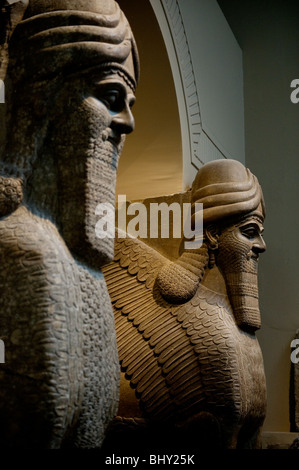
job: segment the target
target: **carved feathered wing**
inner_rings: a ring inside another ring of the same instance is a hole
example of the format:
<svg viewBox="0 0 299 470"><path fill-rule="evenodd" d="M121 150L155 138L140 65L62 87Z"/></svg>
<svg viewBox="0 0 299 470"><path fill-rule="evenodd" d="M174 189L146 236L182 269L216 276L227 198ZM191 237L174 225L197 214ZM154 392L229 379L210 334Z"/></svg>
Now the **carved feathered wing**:
<svg viewBox="0 0 299 470"><path fill-rule="evenodd" d="M234 378L231 374L232 369L236 370L237 352L231 344L232 315L227 313L230 308L226 298L200 286L192 299L181 305L173 305L163 299L155 282L158 273L169 260L141 241L127 235L127 238L115 238L115 260L103 269L114 310L121 368L133 387L144 415L152 420L182 422L203 411L211 411L216 403L221 407L233 399L238 390L233 386ZM221 383L215 388L215 381L218 375Z"/></svg>

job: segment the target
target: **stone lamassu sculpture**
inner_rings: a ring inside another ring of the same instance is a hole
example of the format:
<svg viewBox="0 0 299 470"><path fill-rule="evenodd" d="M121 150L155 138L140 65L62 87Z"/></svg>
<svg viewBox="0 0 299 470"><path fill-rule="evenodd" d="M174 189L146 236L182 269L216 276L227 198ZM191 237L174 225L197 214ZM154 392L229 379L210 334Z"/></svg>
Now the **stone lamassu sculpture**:
<svg viewBox="0 0 299 470"><path fill-rule="evenodd" d="M176 261L171 261L140 240L127 236L116 240L115 261L103 268L114 309L122 377L119 412L105 443L108 447L117 434L119 442L146 442L148 446L172 446L176 449L191 446L197 449L216 448L251 448L259 445L259 435L265 417L266 391L262 356L255 332L261 326L258 299L257 268L259 254L266 249L262 234L265 211L261 188L255 176L239 162L232 160L218 160L205 165L199 170L191 192L191 202L203 203L203 244L198 250L182 250Z"/></svg>
<svg viewBox="0 0 299 470"><path fill-rule="evenodd" d="M6 80L7 122L6 144L1 156L0 197L0 257L1 261L0 336L5 343L6 363L0 368L0 447L33 447L58 448L62 446L100 447L108 424L116 412L119 393L119 367L113 313L101 266L113 258L113 239L99 240L95 235L96 216L95 209L102 202L114 204L116 170L125 135L133 130L134 120L130 109L135 100L134 93L139 72L137 49L127 20L114 0L59 0L51 1L32 0L15 2L1 2L1 78Z"/></svg>

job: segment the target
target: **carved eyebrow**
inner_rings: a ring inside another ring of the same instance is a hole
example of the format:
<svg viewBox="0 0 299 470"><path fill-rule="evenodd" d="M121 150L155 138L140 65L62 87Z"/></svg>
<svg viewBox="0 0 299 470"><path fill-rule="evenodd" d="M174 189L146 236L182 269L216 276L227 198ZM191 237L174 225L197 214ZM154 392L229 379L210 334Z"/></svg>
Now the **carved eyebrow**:
<svg viewBox="0 0 299 470"><path fill-rule="evenodd" d="M108 81L95 79L93 82L93 85L98 88L101 88L109 90L114 89L120 90L124 93L126 93L126 88L123 83L122 83L115 81Z"/></svg>
<svg viewBox="0 0 299 470"><path fill-rule="evenodd" d="M259 218L254 217L253 219L257 219L255 220L251 220L245 221L239 225L239 228L242 229L250 228L250 226L253 226L258 228L260 234L262 234L264 232L264 228L262 223L261 223Z"/></svg>
<svg viewBox="0 0 299 470"><path fill-rule="evenodd" d="M96 79L93 86L100 91L101 90L103 90L103 92L107 91L107 92L115 90L119 92L123 98L126 98L129 102L132 107L136 100L136 98L134 94L131 90L128 91L127 87L122 83L118 81L98 80Z"/></svg>
<svg viewBox="0 0 299 470"><path fill-rule="evenodd" d="M257 220L259 223L263 225L264 221L264 218L261 216L257 214L252 217Z"/></svg>
<svg viewBox="0 0 299 470"><path fill-rule="evenodd" d="M258 213L254 213L246 216L242 219L240 223L244 223L249 222L254 220L263 225L264 221L264 217Z"/></svg>

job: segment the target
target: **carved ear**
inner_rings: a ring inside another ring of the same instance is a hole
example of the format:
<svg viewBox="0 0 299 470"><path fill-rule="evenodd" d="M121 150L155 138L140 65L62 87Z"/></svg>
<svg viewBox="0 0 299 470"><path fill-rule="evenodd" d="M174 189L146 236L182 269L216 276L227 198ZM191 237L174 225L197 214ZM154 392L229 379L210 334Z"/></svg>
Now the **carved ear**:
<svg viewBox="0 0 299 470"><path fill-rule="evenodd" d="M214 250L218 249L219 231L217 226L213 224L209 225L204 229L205 239L210 250Z"/></svg>
<svg viewBox="0 0 299 470"><path fill-rule="evenodd" d="M208 248L209 256L209 268L211 269L215 266L216 262L216 259L215 252L218 248L219 232L217 225L212 224L210 225L209 225L204 229L204 233L206 242Z"/></svg>

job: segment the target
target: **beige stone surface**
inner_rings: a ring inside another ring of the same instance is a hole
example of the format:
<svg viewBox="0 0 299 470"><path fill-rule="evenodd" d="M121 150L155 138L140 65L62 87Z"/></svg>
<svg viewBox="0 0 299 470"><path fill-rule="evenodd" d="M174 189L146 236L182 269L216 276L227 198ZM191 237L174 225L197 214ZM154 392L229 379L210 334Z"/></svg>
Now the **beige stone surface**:
<svg viewBox="0 0 299 470"><path fill-rule="evenodd" d="M259 434L265 417L266 391L262 356L255 332L260 326L257 283L257 266L259 254L266 250L262 236L264 213L263 195L256 178L238 162L230 160L218 160L203 166L194 181L191 193L159 198L158 201L184 201L184 197L194 203L203 203L204 240L201 248L186 250L182 242L175 258L173 241L157 250L160 239L144 241L119 232L116 240L114 262L103 268L114 311L121 368L123 372L119 412L105 443L108 447L118 435L118 442L128 443L137 441L139 446L193 446L198 449L213 448L251 448L260 445ZM135 390L135 403L131 390ZM146 201L148 206L153 199Z"/></svg>

